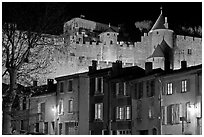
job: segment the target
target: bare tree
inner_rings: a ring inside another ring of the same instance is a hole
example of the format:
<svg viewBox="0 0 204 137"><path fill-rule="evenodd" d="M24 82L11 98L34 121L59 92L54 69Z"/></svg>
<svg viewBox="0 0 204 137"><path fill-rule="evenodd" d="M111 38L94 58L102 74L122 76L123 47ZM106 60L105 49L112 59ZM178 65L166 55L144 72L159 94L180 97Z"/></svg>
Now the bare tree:
<svg viewBox="0 0 204 137"><path fill-rule="evenodd" d="M2 77L7 76L9 77L9 87L7 91L3 91L3 129L3 134L7 134L11 132L10 126L11 128L11 109L15 99L16 95L18 94L17 89L17 83L27 84L35 77L40 74L45 74L50 72L46 69L50 64L53 59L52 54L56 48L61 48L62 45L55 46L54 40L59 39L64 40L60 37L56 37L52 35L46 35L47 30L54 30L53 21L56 25L59 20L59 16L63 14L63 8L57 11L52 11L51 6L47 6L45 12L44 16L43 16L38 20L39 24L34 26L35 28L34 30L32 26L28 26L33 24L31 19L29 23L25 23L26 25L25 30L20 30L17 28L17 24L11 23L4 23L2 27L2 65L3 71ZM25 22L22 19L20 22L22 24ZM24 16L23 14L19 16ZM13 12L17 13L18 11Z"/></svg>

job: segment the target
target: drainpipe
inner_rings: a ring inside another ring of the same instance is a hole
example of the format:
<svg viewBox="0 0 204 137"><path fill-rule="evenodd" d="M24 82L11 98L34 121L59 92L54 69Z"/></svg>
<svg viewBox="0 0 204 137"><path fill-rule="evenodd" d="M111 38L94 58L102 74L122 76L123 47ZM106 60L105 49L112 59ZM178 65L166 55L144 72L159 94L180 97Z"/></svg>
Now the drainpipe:
<svg viewBox="0 0 204 137"><path fill-rule="evenodd" d="M160 84L160 90L159 94L160 92L159 96L159 100L160 106L159 105L160 109L160 135L162 135L162 92L163 86L161 78L158 79L158 80Z"/></svg>

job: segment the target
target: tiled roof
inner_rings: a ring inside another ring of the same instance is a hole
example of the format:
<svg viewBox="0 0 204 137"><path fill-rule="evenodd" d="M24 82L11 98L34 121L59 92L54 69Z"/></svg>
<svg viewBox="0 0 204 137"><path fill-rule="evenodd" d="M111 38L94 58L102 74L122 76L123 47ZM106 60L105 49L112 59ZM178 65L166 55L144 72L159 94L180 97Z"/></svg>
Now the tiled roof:
<svg viewBox="0 0 204 137"><path fill-rule="evenodd" d="M162 44L158 44L154 51L152 55L147 58L158 57L166 57L170 55L171 49L164 39L163 39L161 43Z"/></svg>

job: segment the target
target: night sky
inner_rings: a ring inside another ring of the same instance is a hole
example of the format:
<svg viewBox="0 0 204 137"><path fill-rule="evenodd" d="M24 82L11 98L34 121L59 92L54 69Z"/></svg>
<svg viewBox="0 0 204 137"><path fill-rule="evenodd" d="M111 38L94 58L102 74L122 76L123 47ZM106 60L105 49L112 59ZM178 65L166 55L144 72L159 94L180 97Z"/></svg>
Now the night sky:
<svg viewBox="0 0 204 137"><path fill-rule="evenodd" d="M15 22L20 18L27 21L27 18L31 18L32 22L34 22L33 18L37 18L43 15L44 12L47 5L51 5L52 12L59 11L63 11L59 18L59 22L54 24L58 26L58 31L54 31L57 33L62 33L63 23L71 19L71 18L78 17L82 14L84 15L86 19L102 23L109 24L116 26L122 23L125 28L125 31L129 33L129 37L134 39L136 35L138 36L142 34L134 25L136 21L150 20L154 23L158 17L160 13L160 7L163 6L163 14L168 17L169 28L170 28L177 32L177 34L183 33L185 32L180 31L181 26L190 27L194 28L202 25L202 2L196 2L192 3L188 2L167 2L163 3L159 2L142 2L144 3L138 2L87 2L81 3L83 2L51 3L30 3L32 2L26 3L10 3L12 2L7 3L3 2L2 7L3 22ZM20 15L12 15L15 11L18 13L27 11L23 17L17 17Z"/></svg>

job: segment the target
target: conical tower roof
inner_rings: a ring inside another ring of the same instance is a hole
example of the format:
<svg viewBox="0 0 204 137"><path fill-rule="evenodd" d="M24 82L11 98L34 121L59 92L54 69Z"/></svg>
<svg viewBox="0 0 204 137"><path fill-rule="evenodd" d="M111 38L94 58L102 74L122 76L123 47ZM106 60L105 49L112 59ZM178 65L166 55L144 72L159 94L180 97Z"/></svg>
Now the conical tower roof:
<svg viewBox="0 0 204 137"><path fill-rule="evenodd" d="M166 29L165 25L164 27L165 21L164 17L162 13L162 9L161 8L161 13L155 23L150 31L150 32L157 29Z"/></svg>

